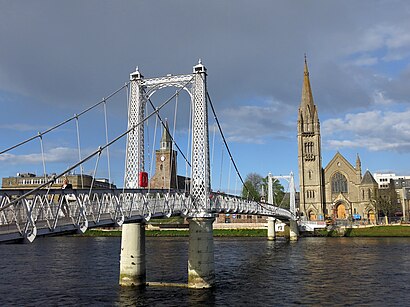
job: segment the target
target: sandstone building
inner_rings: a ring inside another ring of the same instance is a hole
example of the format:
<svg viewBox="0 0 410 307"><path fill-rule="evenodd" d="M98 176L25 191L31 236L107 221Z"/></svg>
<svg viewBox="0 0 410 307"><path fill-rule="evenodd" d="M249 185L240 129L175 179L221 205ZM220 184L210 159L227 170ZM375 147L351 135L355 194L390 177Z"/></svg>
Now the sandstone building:
<svg viewBox="0 0 410 307"><path fill-rule="evenodd" d="M374 222L376 217L375 212L374 201L378 196L379 192L377 183L369 171L362 176L361 162L358 155L354 166L345 159L341 153L337 153L324 169L322 165L320 123L317 108L314 102L309 77L309 73L306 59L305 58L301 103L299 108L297 125L299 182L300 186L300 201L299 212L302 219L309 220L322 220L329 218L336 220L346 220L359 219Z"/></svg>
<svg viewBox="0 0 410 307"><path fill-rule="evenodd" d="M172 139L169 133L168 123L166 121L165 125L160 142L160 148L155 153L155 172L151 179L150 178L149 187L151 189L170 189L189 190L189 186L190 182L189 178L182 176L177 175L177 152L173 148L172 143Z"/></svg>

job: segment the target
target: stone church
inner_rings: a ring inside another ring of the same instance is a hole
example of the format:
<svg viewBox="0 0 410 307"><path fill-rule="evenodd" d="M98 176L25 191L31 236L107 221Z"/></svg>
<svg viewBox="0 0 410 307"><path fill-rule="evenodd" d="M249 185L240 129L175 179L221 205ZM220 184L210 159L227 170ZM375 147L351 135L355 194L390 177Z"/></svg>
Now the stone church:
<svg viewBox="0 0 410 307"><path fill-rule="evenodd" d="M149 188L154 189L168 189L189 190L190 179L187 177L177 175L177 152L173 148L172 143L172 139L169 130L168 124L166 121L165 124L160 142L160 148L155 153L155 172L149 183Z"/></svg>
<svg viewBox="0 0 410 307"><path fill-rule="evenodd" d="M348 220L357 219L374 222L375 218L375 209L371 202L378 196L378 185L371 173L367 170L362 177L361 161L358 155L354 166L338 152L324 169L322 166L320 124L317 107L314 102L309 77L307 62L305 57L304 74L301 102L298 113L297 129L298 147L298 163L300 190L300 203L299 214L303 220L323 220L327 218L335 220Z"/></svg>

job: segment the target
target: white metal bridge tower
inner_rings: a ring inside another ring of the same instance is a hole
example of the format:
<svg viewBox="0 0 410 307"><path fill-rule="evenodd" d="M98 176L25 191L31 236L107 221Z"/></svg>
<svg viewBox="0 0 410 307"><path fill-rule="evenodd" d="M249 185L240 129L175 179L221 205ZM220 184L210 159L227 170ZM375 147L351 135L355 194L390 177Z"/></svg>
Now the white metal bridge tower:
<svg viewBox="0 0 410 307"><path fill-rule="evenodd" d="M277 176L273 176L270 172L268 175L268 203L274 205L273 184L273 179L286 179L289 183L290 208L290 211L293 217L294 218L289 220L289 236L290 240L297 240L298 236L298 229L297 222L295 196L296 192L295 188L293 172L291 172L289 176L285 176L281 175ZM275 231L275 226L276 218L268 218L268 239L274 240L276 236Z"/></svg>
<svg viewBox="0 0 410 307"><path fill-rule="evenodd" d="M212 226L214 220L214 216L211 211L210 200L210 170L208 124L207 94L206 81L206 67L200 62L193 67L193 73L186 75L168 75L164 77L144 79L138 69L130 75L131 83L128 118L128 129L134 129L132 133L128 134L127 142L125 188L139 188L141 184L139 174L144 171L144 128L141 124L144 120L146 102L155 91L167 87L177 87L186 90L191 98L192 110L192 141L191 172L191 187L190 192L193 202L193 206L188 213L190 231L188 265L188 287L193 288L206 288L214 286L214 250ZM143 242L144 228L142 224L138 226L123 224L123 234L120 272L120 284L124 285L144 283L145 275L145 258L144 244L134 245L128 238L138 238L137 242ZM138 255L140 265L134 266L134 255Z"/></svg>
<svg viewBox="0 0 410 307"><path fill-rule="evenodd" d="M193 67L193 73L185 75L168 75L164 77L145 79L137 68L130 76L131 86L130 93L128 117L128 130L138 125L127 137L126 161L125 188L136 188L140 187L139 174L144 171L144 129L143 125L139 125L144 119L146 101L158 90L167 87L177 87L182 88L187 91L191 98L191 102L193 110L192 115L192 148L191 194L197 207L197 213L204 213L209 209L210 173L209 150L208 123L208 116L206 94L206 69L200 60L197 65Z"/></svg>

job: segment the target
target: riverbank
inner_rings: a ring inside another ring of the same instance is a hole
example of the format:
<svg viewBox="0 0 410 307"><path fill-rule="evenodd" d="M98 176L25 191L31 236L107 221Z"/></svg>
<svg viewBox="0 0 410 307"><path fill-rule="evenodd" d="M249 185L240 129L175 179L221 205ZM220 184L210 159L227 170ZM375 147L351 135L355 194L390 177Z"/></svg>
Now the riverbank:
<svg viewBox="0 0 410 307"><path fill-rule="evenodd" d="M330 230L323 229L319 230L312 234L301 234L301 236L330 237L410 237L410 225L388 225L386 226L378 226L363 228L338 228ZM213 232L214 237L267 237L267 229L214 229ZM189 233L188 229L171 229L151 230L153 229L144 231L147 237L188 237ZM84 234L78 236L95 237L121 237L121 229L90 229ZM284 235L282 232L278 232L276 236L280 237Z"/></svg>
<svg viewBox="0 0 410 307"><path fill-rule="evenodd" d="M325 229L322 229L315 232L314 236L325 237L410 237L410 225L385 225L381 226L377 226L362 228L338 228L329 230Z"/></svg>
<svg viewBox="0 0 410 307"><path fill-rule="evenodd" d="M213 232L214 237L267 237L267 229L214 229ZM146 230L144 234L148 237L189 237L189 229L162 229L160 230ZM115 230L93 229L89 229L83 234L78 236L95 237L121 237L121 230Z"/></svg>

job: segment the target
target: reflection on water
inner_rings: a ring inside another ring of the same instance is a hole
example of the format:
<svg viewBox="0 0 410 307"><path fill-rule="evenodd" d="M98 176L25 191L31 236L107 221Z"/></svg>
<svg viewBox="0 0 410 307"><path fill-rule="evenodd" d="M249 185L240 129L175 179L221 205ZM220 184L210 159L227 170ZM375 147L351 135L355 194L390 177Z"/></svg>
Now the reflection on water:
<svg viewBox="0 0 410 307"><path fill-rule="evenodd" d="M38 239L32 244L18 244L0 245L1 269L0 290L0 305L87 305L110 306L283 306L301 305L330 306L358 305L365 306L404 306L409 304L410 298L410 238L304 238L294 243L282 241L270 242L263 238L215 238L215 249L216 289L194 290L183 288L163 288L157 287L135 288L122 288L118 286L120 238L55 237ZM187 283L188 240L184 238L147 238L147 281Z"/></svg>

